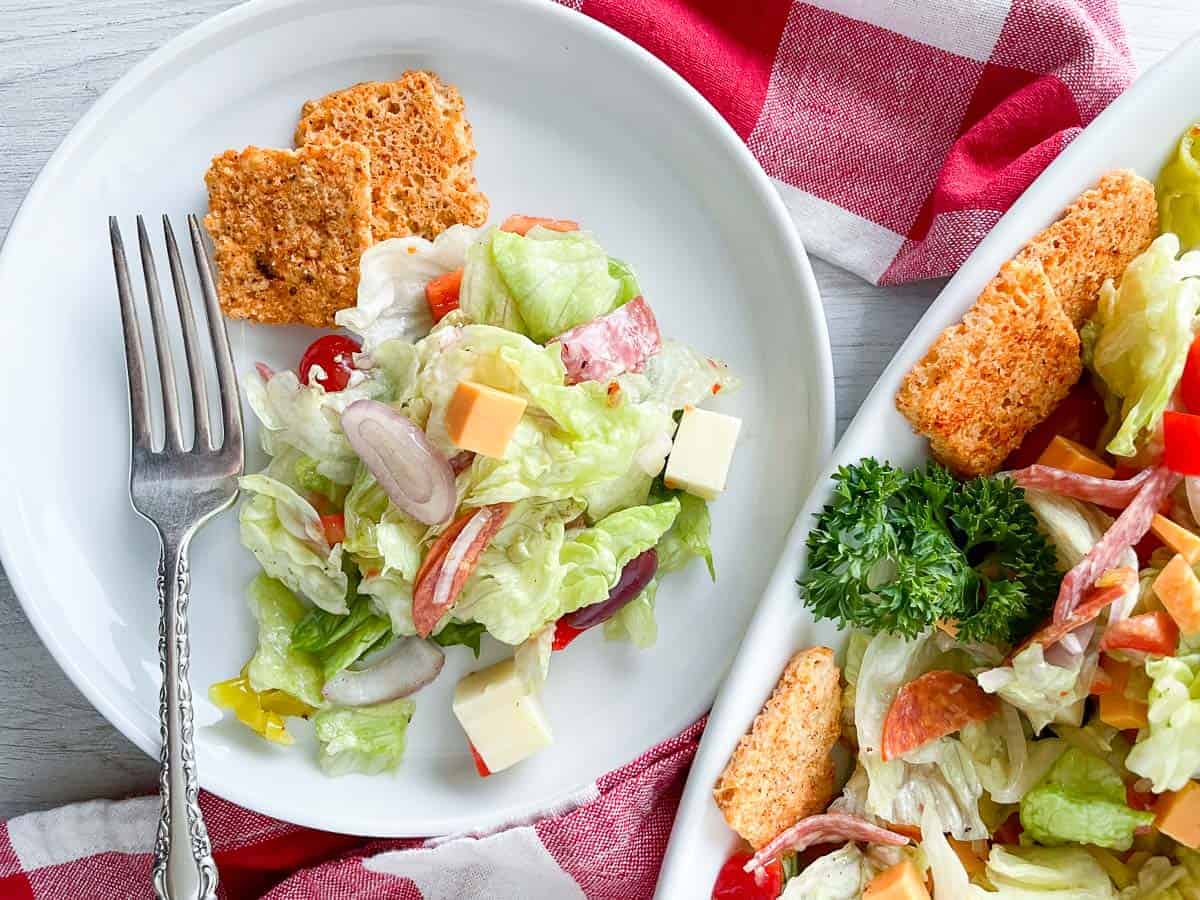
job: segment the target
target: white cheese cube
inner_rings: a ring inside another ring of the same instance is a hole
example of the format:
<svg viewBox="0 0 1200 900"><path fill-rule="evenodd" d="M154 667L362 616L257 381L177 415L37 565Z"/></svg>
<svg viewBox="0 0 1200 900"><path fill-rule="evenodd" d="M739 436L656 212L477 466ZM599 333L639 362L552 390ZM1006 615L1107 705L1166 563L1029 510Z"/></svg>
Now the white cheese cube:
<svg viewBox="0 0 1200 900"><path fill-rule="evenodd" d="M539 697L530 691L518 674L513 659L509 659L466 676L458 684L455 690L452 708L468 737L490 772L501 771L532 755L552 743L553 737Z"/></svg>
<svg viewBox="0 0 1200 900"><path fill-rule="evenodd" d="M689 406L684 409L665 471L665 484L671 488L679 488L706 500L713 500L724 490L728 473L741 424L738 418Z"/></svg>

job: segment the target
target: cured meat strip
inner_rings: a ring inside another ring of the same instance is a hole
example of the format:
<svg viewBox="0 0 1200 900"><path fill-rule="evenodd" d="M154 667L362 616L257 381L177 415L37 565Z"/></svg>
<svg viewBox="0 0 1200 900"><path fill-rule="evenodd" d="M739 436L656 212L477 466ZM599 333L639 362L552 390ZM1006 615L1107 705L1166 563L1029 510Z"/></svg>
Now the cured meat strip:
<svg viewBox="0 0 1200 900"><path fill-rule="evenodd" d="M836 813L827 813L807 817L786 829L760 849L745 865L744 871L751 872L764 866L788 851L802 851L817 844L848 841L858 841L899 846L908 845L909 838L851 815Z"/></svg>
<svg viewBox="0 0 1200 900"><path fill-rule="evenodd" d="M561 344L561 353L569 385L585 381L601 381L623 373L640 371L646 359L661 348L661 337L653 312L642 296L638 296L609 314L570 329L553 340Z"/></svg>
<svg viewBox="0 0 1200 900"><path fill-rule="evenodd" d="M1069 619L1082 596L1094 585L1101 574L1117 565L1121 556L1126 549L1137 544L1149 530L1153 517L1165 499L1183 478L1163 467L1156 467L1145 479L1137 494L1086 556L1064 576L1054 610L1054 622L1063 622Z"/></svg>
<svg viewBox="0 0 1200 900"><path fill-rule="evenodd" d="M476 565L481 554L504 523L511 508L511 502L482 507L470 517L463 517L452 525L430 551L426 561L436 553L441 557L428 564L423 564L418 574L413 593L413 619L415 628L421 637L428 637L447 610L451 608Z"/></svg>
<svg viewBox="0 0 1200 900"><path fill-rule="evenodd" d="M1067 618L1062 620L1053 620L1035 633L1014 651L1013 656L1032 643L1037 642L1048 648L1061 641L1064 637L1096 619L1110 605L1137 587L1137 571L1123 567L1106 571L1091 590L1082 599Z"/></svg>
<svg viewBox="0 0 1200 900"><path fill-rule="evenodd" d="M1024 488L1045 490L1112 509L1123 508L1129 505L1156 470L1152 468L1142 470L1127 480L1117 480L1081 474L1045 465L1036 464L1007 474L1015 483Z"/></svg>

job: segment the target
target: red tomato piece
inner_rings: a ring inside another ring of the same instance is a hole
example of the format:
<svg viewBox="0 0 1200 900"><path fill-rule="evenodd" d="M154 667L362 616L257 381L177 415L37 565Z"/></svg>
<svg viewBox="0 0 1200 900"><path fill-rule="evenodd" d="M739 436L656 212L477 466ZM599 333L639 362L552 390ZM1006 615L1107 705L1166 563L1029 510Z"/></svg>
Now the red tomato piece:
<svg viewBox="0 0 1200 900"><path fill-rule="evenodd" d="M1154 808L1159 798L1158 795L1150 791L1143 791L1138 789L1135 782L1127 782L1126 789L1127 804L1130 808L1141 811L1149 811Z"/></svg>
<svg viewBox="0 0 1200 900"><path fill-rule="evenodd" d="M711 895L711 900L776 900L782 891L783 883L782 864L777 860L769 863L755 873L746 873L743 868L751 858L751 853L740 851L731 855L720 870Z"/></svg>
<svg viewBox="0 0 1200 900"><path fill-rule="evenodd" d="M344 514L338 513L337 514L321 515L320 519L326 540L331 546L344 542L346 535Z"/></svg>
<svg viewBox="0 0 1200 900"><path fill-rule="evenodd" d="M1180 383L1180 396L1187 409L1195 413L1200 413L1200 338L1196 338L1190 348Z"/></svg>
<svg viewBox="0 0 1200 900"><path fill-rule="evenodd" d="M1018 812L1014 812L992 835L992 843L1014 845L1019 843L1020 836L1023 830Z"/></svg>
<svg viewBox="0 0 1200 900"><path fill-rule="evenodd" d="M535 226L540 226L549 230L564 232L579 231L579 224L572 220L562 220L517 214L508 217L500 226L501 231L514 233L524 236Z"/></svg>
<svg viewBox="0 0 1200 900"><path fill-rule="evenodd" d="M552 643L552 650L557 651L565 649L571 642L587 629L577 629L562 618L556 622L554 635Z"/></svg>
<svg viewBox="0 0 1200 900"><path fill-rule="evenodd" d="M1107 420L1103 401L1092 385L1090 379L1086 378L1077 383L1047 418L1029 432L1019 447L1011 453L1001 467L1007 471L1019 469L1035 464L1054 437L1060 435L1088 447L1094 447Z"/></svg>
<svg viewBox="0 0 1200 900"><path fill-rule="evenodd" d="M1122 650L1139 651L1162 656L1174 655L1178 645L1179 627L1167 612L1159 610L1153 612L1132 616L1109 625L1100 644L1101 651Z"/></svg>
<svg viewBox="0 0 1200 900"><path fill-rule="evenodd" d="M1196 415L1167 410L1163 415L1164 463L1171 471L1185 475L1200 475L1200 415Z"/></svg>
<svg viewBox="0 0 1200 900"><path fill-rule="evenodd" d="M464 269L460 268L454 271L437 277L428 282L425 289L426 299L435 322L439 321L446 315L459 307L459 298Z"/></svg>
<svg viewBox="0 0 1200 900"><path fill-rule="evenodd" d="M349 382L351 372L356 368L353 361L353 354L361 351L361 345L351 338L343 335L330 334L321 337L312 342L301 357L298 373L301 384L309 385L309 373L314 366L318 366L324 374L316 376L316 382L330 392L342 391Z"/></svg>
<svg viewBox="0 0 1200 900"><path fill-rule="evenodd" d="M971 677L951 671L933 670L904 685L896 695L887 713L882 732L882 757L886 761L900 757L933 741L957 731L971 722L987 720L999 709L996 699L983 691Z"/></svg>
<svg viewBox="0 0 1200 900"><path fill-rule="evenodd" d="M489 777L491 773L482 757L474 745L468 740L468 745L479 777Z"/></svg>

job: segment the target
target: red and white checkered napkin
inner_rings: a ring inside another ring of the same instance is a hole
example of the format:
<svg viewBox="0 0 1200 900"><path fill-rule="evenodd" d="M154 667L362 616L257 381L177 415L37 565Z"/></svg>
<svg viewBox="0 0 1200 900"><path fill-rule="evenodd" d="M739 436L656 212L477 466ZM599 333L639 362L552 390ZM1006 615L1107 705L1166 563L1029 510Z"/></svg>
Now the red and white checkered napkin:
<svg viewBox="0 0 1200 900"><path fill-rule="evenodd" d="M1130 83L1135 74L1114 0L647 0L561 0L619 30L663 59L703 93L741 136L776 184L809 251L876 283L891 284L950 274L961 264L1000 216L1066 144Z"/></svg>
<svg viewBox="0 0 1200 900"><path fill-rule="evenodd" d="M637 900L651 896L683 784L703 728L703 720L624 767L609 774L539 818L480 835L459 835L430 840L367 840L305 829L267 818L205 793L201 798L221 878L221 897L229 900L533 900ZM158 815L158 798L147 797L113 803L102 800L19 817L0 827L0 899L18 900L151 900L150 850Z"/></svg>
<svg viewBox="0 0 1200 900"><path fill-rule="evenodd" d="M731 123L775 180L809 249L875 282L892 283L951 273L1017 196L1072 137L1127 85L1134 74L1113 0L755 0L562 0L633 38L681 72ZM207 796L203 799L227 899L326 900L508 900L638 900L651 895L680 790L703 725L699 723L622 769L608 775L558 810L485 836L460 836L432 841L365 841L288 826ZM15 819L0 830L0 898L149 898L149 845L158 809L155 797L117 803L91 803Z"/></svg>

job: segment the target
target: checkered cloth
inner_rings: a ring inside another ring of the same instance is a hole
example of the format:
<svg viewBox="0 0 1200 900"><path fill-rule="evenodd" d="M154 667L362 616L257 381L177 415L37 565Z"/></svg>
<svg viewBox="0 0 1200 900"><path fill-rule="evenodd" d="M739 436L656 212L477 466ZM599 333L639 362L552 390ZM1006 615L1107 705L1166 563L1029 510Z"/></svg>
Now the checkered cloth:
<svg viewBox="0 0 1200 900"><path fill-rule="evenodd" d="M562 0L633 38L671 65L701 91L747 143L776 184L810 250L879 284L950 274L1047 163L1128 84L1134 74L1113 0L754 0ZM698 723L538 819L485 834L422 841L369 841L289 826L205 795L203 803L227 900L264 896L270 900L564 900L639 900L651 895L677 801L703 725ZM16 818L0 828L0 899L149 898L149 850L157 813L156 797L87 804Z"/></svg>

